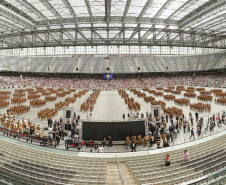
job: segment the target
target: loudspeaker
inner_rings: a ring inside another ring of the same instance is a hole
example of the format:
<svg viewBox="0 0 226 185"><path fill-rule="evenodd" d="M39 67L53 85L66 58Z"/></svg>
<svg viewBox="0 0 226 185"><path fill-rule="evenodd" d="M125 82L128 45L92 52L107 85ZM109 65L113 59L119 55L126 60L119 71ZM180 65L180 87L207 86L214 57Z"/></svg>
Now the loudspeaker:
<svg viewBox="0 0 226 185"><path fill-rule="evenodd" d="M65 130L71 130L71 124L65 124Z"/></svg>
<svg viewBox="0 0 226 185"><path fill-rule="evenodd" d="M71 118L71 110L66 110L66 118Z"/></svg>
<svg viewBox="0 0 226 185"><path fill-rule="evenodd" d="M159 116L158 113L158 109L154 109L154 116L155 118Z"/></svg>

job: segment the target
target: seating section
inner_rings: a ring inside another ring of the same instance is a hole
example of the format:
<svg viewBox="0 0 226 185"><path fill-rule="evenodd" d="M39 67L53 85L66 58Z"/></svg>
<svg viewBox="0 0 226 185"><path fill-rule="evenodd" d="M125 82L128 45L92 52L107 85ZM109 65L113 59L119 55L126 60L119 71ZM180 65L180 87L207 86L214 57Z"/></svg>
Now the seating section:
<svg viewBox="0 0 226 185"><path fill-rule="evenodd" d="M94 57L91 55L84 55L76 57L50 57L36 56L38 57L30 56L0 56L0 67L5 68L11 71L26 72L38 72L61 73L73 73L79 62L79 68L78 72L83 73L106 73L106 68L109 63L110 71L112 73L125 73L148 72L169 72L192 71L216 69L226 68L226 58L225 53L217 53L215 54L198 55L180 56L134 56L130 57L128 56L122 57L115 55L109 56L109 62L108 64L104 57ZM139 72L137 69L138 65L140 68Z"/></svg>
<svg viewBox="0 0 226 185"><path fill-rule="evenodd" d="M47 152L25 147L8 142L0 140L0 144L2 151L0 157L0 173L7 177L9 176L13 178L13 182L15 178L18 181L24 181L31 184L96 184L107 184L107 162L103 162L99 160L93 159L82 159L79 157Z"/></svg>
<svg viewBox="0 0 226 185"><path fill-rule="evenodd" d="M134 177L138 182L140 184L150 185L152 184L156 185L167 184L167 185L180 183L201 177L225 167L226 165L226 146L225 142L226 136L221 136L213 140L204 142L204 143L182 149L171 151L173 152L164 152L160 154L151 155L147 157L144 157L127 161L127 165ZM171 164L169 167L164 166L164 159L166 154L170 154ZM189 151L190 156L190 160L186 162L183 161L183 152L185 149Z"/></svg>

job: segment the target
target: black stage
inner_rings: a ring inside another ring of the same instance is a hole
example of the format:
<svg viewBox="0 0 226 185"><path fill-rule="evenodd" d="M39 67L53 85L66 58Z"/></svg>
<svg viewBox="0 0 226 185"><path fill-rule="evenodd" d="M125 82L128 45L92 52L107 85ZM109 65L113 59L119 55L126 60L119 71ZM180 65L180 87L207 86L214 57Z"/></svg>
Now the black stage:
<svg viewBox="0 0 226 185"><path fill-rule="evenodd" d="M113 141L125 141L127 135L131 136L134 135L136 136L140 134L142 135L142 138L145 134L145 120L140 120L138 121L127 121L113 122L115 121L110 122L106 122L88 121L83 121L82 124L82 140L86 140L101 141L105 137L108 141L108 136L112 136Z"/></svg>

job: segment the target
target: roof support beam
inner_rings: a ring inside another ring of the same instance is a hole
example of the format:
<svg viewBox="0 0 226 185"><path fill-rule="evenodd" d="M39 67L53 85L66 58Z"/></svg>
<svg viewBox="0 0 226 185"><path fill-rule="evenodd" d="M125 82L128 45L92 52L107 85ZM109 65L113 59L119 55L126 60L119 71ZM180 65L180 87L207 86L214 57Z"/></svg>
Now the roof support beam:
<svg viewBox="0 0 226 185"><path fill-rule="evenodd" d="M61 27L62 25L62 17L61 16L57 11L52 5L49 1L44 0L40 0L40 1L53 15L57 17L59 22L58 21L58 25L60 22Z"/></svg>
<svg viewBox="0 0 226 185"><path fill-rule="evenodd" d="M32 30L34 26L33 24L21 18L5 9L1 7L0 8L0 14L1 16L6 18L7 19L8 19L16 23L17 24L19 24L24 27L28 29Z"/></svg>
<svg viewBox="0 0 226 185"><path fill-rule="evenodd" d="M19 3L23 6L27 8L29 11L34 13L40 17L41 18L47 21L48 19L45 15L32 5L26 0L18 0L18 4Z"/></svg>
<svg viewBox="0 0 226 185"><path fill-rule="evenodd" d="M74 21L77 25L77 20L78 22L77 17L77 16L73 8L68 0L62 0L69 11L74 19Z"/></svg>
<svg viewBox="0 0 226 185"><path fill-rule="evenodd" d="M150 6L153 2L155 0L147 0L147 1L140 13L138 17L138 21L139 19L139 18L143 17L146 12Z"/></svg>
<svg viewBox="0 0 226 185"><path fill-rule="evenodd" d="M167 0L166 2L158 11L154 16L153 19L158 18L163 14L161 13L165 13L163 12L168 9L176 0Z"/></svg>
<svg viewBox="0 0 226 185"><path fill-rule="evenodd" d="M22 17L26 20L28 20L28 21L33 23L34 25L36 21L30 16L19 9L11 4L4 0L1 0L0 2L0 6L1 5L14 12Z"/></svg>
<svg viewBox="0 0 226 185"><path fill-rule="evenodd" d="M89 21L93 22L93 16L91 8L89 1L90 0L84 0L86 5L87 11L88 9L89 17Z"/></svg>
<svg viewBox="0 0 226 185"><path fill-rule="evenodd" d="M109 22L110 21L111 11L111 0L105 0L105 12L106 22Z"/></svg>
<svg viewBox="0 0 226 185"><path fill-rule="evenodd" d="M206 3L193 11L187 15L179 21L179 26L185 28L186 28L192 25L194 21L196 22L200 22L204 20L225 10L226 6L226 1L224 0L211 0Z"/></svg>
<svg viewBox="0 0 226 185"><path fill-rule="evenodd" d="M130 5L132 1L133 0L127 0L125 8L123 14L122 21L125 21L125 19L127 15Z"/></svg>

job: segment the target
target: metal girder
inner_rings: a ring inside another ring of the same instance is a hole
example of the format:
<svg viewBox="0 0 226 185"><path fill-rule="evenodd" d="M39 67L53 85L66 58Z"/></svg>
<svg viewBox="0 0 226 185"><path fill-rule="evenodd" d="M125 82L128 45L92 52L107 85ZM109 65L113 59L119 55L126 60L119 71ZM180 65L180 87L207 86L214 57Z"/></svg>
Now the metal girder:
<svg viewBox="0 0 226 185"><path fill-rule="evenodd" d="M138 17L138 21L139 19L139 18L143 17L146 12L150 6L152 4L154 0L147 0L147 2L145 4Z"/></svg>
<svg viewBox="0 0 226 185"><path fill-rule="evenodd" d="M167 21L171 20L172 19L183 12L184 12L191 6L193 5L191 4L194 4L198 2L200 0L189 0L185 3L170 15L167 19Z"/></svg>
<svg viewBox="0 0 226 185"><path fill-rule="evenodd" d="M47 33L67 32L72 31L76 31L76 30L80 32L83 31L98 31L96 30L106 31L106 27L85 27L63 28L63 27L58 29L38 30L37 29L32 31L23 31L23 35L31 35L34 33L39 34L49 32ZM187 34L191 34L195 32L191 30L185 31L181 29L176 29L162 28L158 28L140 27L129 27L123 28L125 27L109 27L110 30L120 30L134 31L135 29L136 33L138 31L149 31L153 32L154 31L160 32L165 32L178 33L183 32ZM21 34L16 32L14 34L14 32L10 34L4 34L0 35L0 39L2 37L17 36ZM225 36L220 36L213 32L208 34L200 31L200 32L195 33L200 35L205 34L210 36L214 35L220 37L225 38Z"/></svg>
<svg viewBox="0 0 226 185"><path fill-rule="evenodd" d="M209 20L209 19L206 21L197 25L198 26L193 27L193 29L199 30L208 28L209 27L214 25L219 22L224 21L225 21L226 17L226 14L221 15L216 17L213 17L213 18ZM217 30L216 28L215 30Z"/></svg>
<svg viewBox="0 0 226 185"><path fill-rule="evenodd" d="M127 0L125 8L123 14L122 21L124 21L127 15L130 5L132 1L133 0Z"/></svg>
<svg viewBox="0 0 226 185"><path fill-rule="evenodd" d="M194 21L196 22L200 22L213 15L225 10L226 6L226 1L224 0L211 0L206 3L193 11L187 15L178 22L180 27L181 27L185 28L190 26Z"/></svg>
<svg viewBox="0 0 226 185"><path fill-rule="evenodd" d="M73 36L70 32L64 32L64 33L71 41L75 42L75 38Z"/></svg>
<svg viewBox="0 0 226 185"><path fill-rule="evenodd" d="M89 21L93 22L93 17L91 7L89 1L90 0L84 0L86 5L87 10L89 14Z"/></svg>
<svg viewBox="0 0 226 185"><path fill-rule="evenodd" d="M106 40L108 39L104 39L100 34L95 31L97 30L93 30L93 33L95 33L95 35L99 37L102 42L106 43Z"/></svg>
<svg viewBox="0 0 226 185"><path fill-rule="evenodd" d="M154 19L149 17L141 17L140 16L139 21L137 17L126 16L125 18L122 16L111 16L111 22L116 23L122 24L125 23L131 23L131 22L135 24L153 24L166 25L178 26L178 25L177 21L173 20L167 21L167 23L165 19L158 18ZM99 16L91 17L87 16L89 17L78 17L78 24L85 24L106 23L106 19L105 16ZM72 18L62 18L62 23L65 25L69 25L74 24L74 19ZM59 25L59 20L57 19L53 19L49 20L49 25ZM46 26L46 21L39 21L35 24L37 24L37 26Z"/></svg>
<svg viewBox="0 0 226 185"><path fill-rule="evenodd" d="M22 28L18 26L17 26L14 24L12 24L0 18L0 25L2 25L9 28L13 30L15 30L19 32L23 29Z"/></svg>
<svg viewBox="0 0 226 185"><path fill-rule="evenodd" d="M14 12L22 17L27 20L33 23L34 25L36 21L30 16L19 9L11 4L4 0L1 0L0 2L0 6L1 5Z"/></svg>
<svg viewBox="0 0 226 185"><path fill-rule="evenodd" d="M159 18L165 10L169 8L176 0L167 0L165 3L158 11L154 16L153 18Z"/></svg>
<svg viewBox="0 0 226 185"><path fill-rule="evenodd" d="M74 19L74 21L77 25L77 16L73 8L68 0L62 0L69 11Z"/></svg>
<svg viewBox="0 0 226 185"><path fill-rule="evenodd" d="M108 23L110 21L111 11L111 0L105 0L105 17L107 18L105 18Z"/></svg>
<svg viewBox="0 0 226 185"><path fill-rule="evenodd" d="M6 43L10 41L6 46L0 49L6 49L20 47L43 47L66 46L97 46L102 45L106 46L111 45L126 45L149 46L155 45L164 46L178 46L201 47L214 47L215 45L213 43L209 44L210 42L214 42L226 39L226 36L219 36L215 34L211 34L192 31L175 30L167 29L163 29L155 28L151 29L152 39L146 39L141 42L139 34L140 31L149 30L150 32L150 28L144 28L140 27L138 31L138 38L126 39L124 30L120 27L115 27L113 28L120 31L113 37L107 38L103 38L98 34L98 30L102 31L105 30L106 32L106 27L100 27L93 30L93 26L89 28L86 27L82 28L66 28L51 30L37 30L30 32L26 32L6 34L4 36L0 36L0 41ZM93 32L95 37L95 43L92 38L88 38L81 32L85 30ZM75 37L71 33L69 36L69 31L75 31ZM161 38L157 38L157 35L161 32L162 35ZM222 49L226 48L224 44L223 46L216 46ZM127 30L134 30L134 27L128 27ZM79 39L78 38L77 34L79 34L83 37ZM22 43L22 39L17 39L18 37L25 38ZM64 34L67 35L68 39L63 37ZM38 35L43 35L41 36L46 38L44 40ZM26 37L33 38L31 39L26 39ZM171 38L170 35L176 35ZM120 36L120 39L115 39ZM53 39L49 39L50 36ZM111 26L110 29L113 29Z"/></svg>
<svg viewBox="0 0 226 185"><path fill-rule="evenodd" d="M130 37L128 41L130 41L136 34L140 26L140 18L142 18L150 6L153 2L155 0L148 0L145 4L140 13L137 19L138 21L137 29L134 30Z"/></svg>
<svg viewBox="0 0 226 185"><path fill-rule="evenodd" d="M119 31L120 32L116 34L109 42L109 43L113 42L116 38L120 36L122 32L122 31L123 30Z"/></svg>
<svg viewBox="0 0 226 185"><path fill-rule="evenodd" d="M155 20L160 17L165 10L174 2L176 1L174 0L167 0L166 2L158 11L153 17L151 22L153 23L154 21ZM148 31L145 33L144 34L141 38L141 42L147 38L151 33L152 32ZM166 26L168 26L167 24Z"/></svg>
<svg viewBox="0 0 226 185"><path fill-rule="evenodd" d="M26 0L18 0L18 3L22 4L21 5L26 7L29 11L34 13L40 17L41 18L45 20L48 20L48 18L40 11L32 5Z"/></svg>
<svg viewBox="0 0 226 185"><path fill-rule="evenodd" d="M33 24L28 22L28 21L25 20L10 12L2 7L0 7L0 14L1 16L6 18L7 19L8 19L16 23L17 24L19 24L24 27L28 29L32 30L34 26Z"/></svg>
<svg viewBox="0 0 226 185"><path fill-rule="evenodd" d="M61 26L62 24L62 17L61 16L57 11L52 5L49 1L44 0L40 0L40 1L52 14L58 18L58 24L60 21Z"/></svg>

